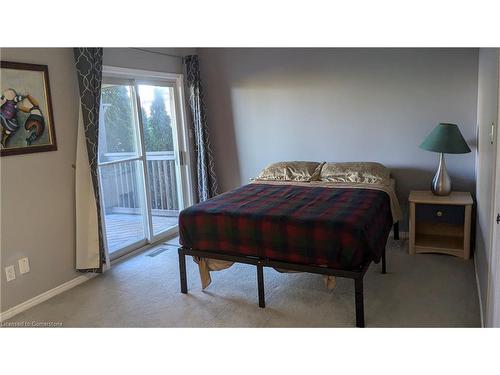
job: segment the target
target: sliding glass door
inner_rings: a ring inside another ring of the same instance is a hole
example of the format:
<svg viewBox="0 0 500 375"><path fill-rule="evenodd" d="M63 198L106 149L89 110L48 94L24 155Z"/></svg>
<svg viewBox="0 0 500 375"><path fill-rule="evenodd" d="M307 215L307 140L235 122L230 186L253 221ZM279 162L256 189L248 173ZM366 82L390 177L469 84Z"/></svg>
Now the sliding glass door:
<svg viewBox="0 0 500 375"><path fill-rule="evenodd" d="M179 208L183 206L182 197L179 193L182 186L178 177L181 173L178 169L179 164L177 158L180 153L177 144L174 140L178 139L176 130L177 126L175 112L175 95L173 87L142 83L138 85L138 95L140 99L141 107L142 124L144 131L144 148L147 164L147 176L146 181L150 193L149 203L151 214L153 238L177 224Z"/></svg>
<svg viewBox="0 0 500 375"><path fill-rule="evenodd" d="M99 152L99 168L103 215L107 249L111 260L145 245L162 239L176 232L179 211L191 202L190 188L188 179L189 169L185 160L181 160L181 155L186 155L187 142L182 101L182 76L164 77L148 77L148 73L121 69L111 70L103 79L101 102Z"/></svg>

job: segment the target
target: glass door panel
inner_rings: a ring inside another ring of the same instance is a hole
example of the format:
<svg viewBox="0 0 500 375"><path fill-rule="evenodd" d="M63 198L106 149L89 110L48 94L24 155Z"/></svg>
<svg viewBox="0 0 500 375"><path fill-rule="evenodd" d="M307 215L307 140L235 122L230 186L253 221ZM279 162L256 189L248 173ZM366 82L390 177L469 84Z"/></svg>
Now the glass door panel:
<svg viewBox="0 0 500 375"><path fill-rule="evenodd" d="M141 112L144 137L144 146L147 164L147 175L146 180L149 189L153 231L153 237L177 226L179 210L182 206L182 202L179 185L178 159L175 102L175 91L173 87L144 84L138 84L138 90L141 106Z"/></svg>
<svg viewBox="0 0 500 375"><path fill-rule="evenodd" d="M130 158L139 156L139 150L137 128L134 111L135 105L133 92L134 88L129 85L107 84L103 84L101 94L100 132L99 135L99 162L102 163Z"/></svg>
<svg viewBox="0 0 500 375"><path fill-rule="evenodd" d="M102 206L108 252L112 255L126 248L139 243L145 243L148 237L146 208L145 203L143 162L140 158L141 153L136 105L135 88L132 83L118 84L103 83L101 91L101 96L99 144L99 164L100 186L102 198Z"/></svg>
<svg viewBox="0 0 500 375"><path fill-rule="evenodd" d="M142 161L135 160L109 164L100 167L100 178L107 245L110 254L137 243L145 240L147 236L147 226L145 217Z"/></svg>

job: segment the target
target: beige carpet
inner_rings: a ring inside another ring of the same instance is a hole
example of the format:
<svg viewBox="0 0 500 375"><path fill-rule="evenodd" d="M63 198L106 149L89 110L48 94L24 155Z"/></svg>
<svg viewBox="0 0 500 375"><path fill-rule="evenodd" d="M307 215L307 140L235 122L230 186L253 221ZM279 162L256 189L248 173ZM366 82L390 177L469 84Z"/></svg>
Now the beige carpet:
<svg viewBox="0 0 500 375"><path fill-rule="evenodd" d="M256 271L253 266L237 265L224 271L212 273L213 282L205 292L201 290L197 267L189 257L188 264L188 296L179 292L178 258L174 240L172 245L161 245L168 249L153 257L147 256L156 249L149 250L114 266L110 271L14 317L10 321L60 322L66 327L353 327L355 323L354 304L354 281L339 278L336 289L330 291L325 288L321 276L308 274L281 274L271 269L265 269L266 309L260 309L257 304ZM432 254L407 255L407 241L395 241L390 238L387 249L388 275L380 274L380 265L372 264L365 277L365 318L367 327L480 327L479 305L472 260L466 261L451 256Z"/></svg>

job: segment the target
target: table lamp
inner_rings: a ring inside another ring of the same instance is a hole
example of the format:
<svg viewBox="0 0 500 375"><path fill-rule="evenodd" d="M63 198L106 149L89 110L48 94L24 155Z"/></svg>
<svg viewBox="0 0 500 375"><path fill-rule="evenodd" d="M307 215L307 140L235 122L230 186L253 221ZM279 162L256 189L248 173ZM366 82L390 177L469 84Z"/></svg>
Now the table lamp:
<svg viewBox="0 0 500 375"><path fill-rule="evenodd" d="M444 153L455 154L467 153L471 152L457 125L449 123L439 123L433 130L424 140L419 147L426 150L440 153L439 160L439 166L431 184L431 190L434 195L445 196L451 194L451 181L446 169Z"/></svg>

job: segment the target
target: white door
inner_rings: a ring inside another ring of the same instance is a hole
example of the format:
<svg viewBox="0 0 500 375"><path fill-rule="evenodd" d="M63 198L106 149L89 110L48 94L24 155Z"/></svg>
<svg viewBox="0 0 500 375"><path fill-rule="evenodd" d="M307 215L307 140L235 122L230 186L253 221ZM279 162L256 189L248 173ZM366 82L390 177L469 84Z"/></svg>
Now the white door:
<svg viewBox="0 0 500 375"><path fill-rule="evenodd" d="M492 262L492 281L490 287L490 295L492 299L492 308L491 315L493 327L500 327L500 173L497 169L497 174L496 183L497 187L496 192L495 215L495 227L493 231L493 242L492 247L493 251ZM500 161L497 157L497 165L500 165Z"/></svg>
<svg viewBox="0 0 500 375"><path fill-rule="evenodd" d="M183 104L182 75L175 75L118 68L104 67L101 103L99 147L99 170L103 223L107 250L111 260L115 259L144 245L158 241L176 233L178 229L178 215L181 210L192 202L191 186L189 172L188 143Z"/></svg>
<svg viewBox="0 0 500 375"><path fill-rule="evenodd" d="M492 126L492 138L495 143L496 140L496 163L494 177L495 185L494 190L494 204L493 219L492 242L492 258L491 280L489 296L491 299L491 321L493 327L500 327L500 138L498 135L498 126L500 123L500 83L499 81L498 106L498 118L497 123ZM499 61L499 72L500 70L500 59Z"/></svg>

